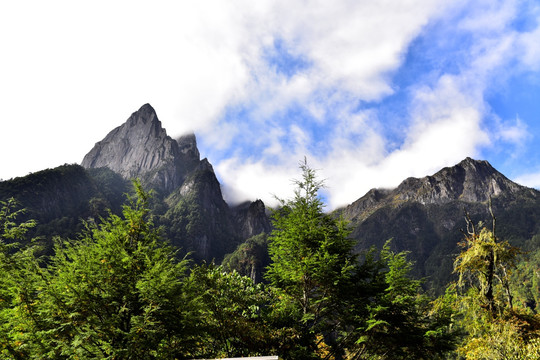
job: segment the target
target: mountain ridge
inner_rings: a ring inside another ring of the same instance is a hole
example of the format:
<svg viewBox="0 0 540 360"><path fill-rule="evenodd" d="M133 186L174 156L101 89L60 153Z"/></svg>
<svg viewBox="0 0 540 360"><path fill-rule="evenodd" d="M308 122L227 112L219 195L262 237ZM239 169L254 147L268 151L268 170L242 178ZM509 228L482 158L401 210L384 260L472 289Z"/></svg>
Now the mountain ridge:
<svg viewBox="0 0 540 360"><path fill-rule="evenodd" d="M126 179L139 178L145 186L157 191L162 213L158 223L167 229L167 234L173 244L183 249L186 254L190 252L197 261L209 261L222 258L226 252L232 252L236 246L248 237L255 235L269 228L269 219L264 217L264 205L252 207L252 211L239 212L229 207L223 197L220 184L215 175L213 167L205 157L201 161L195 134L184 135L175 140L168 136L151 104L145 104L128 118L126 122L109 132L84 158L81 165L87 169L107 168Z"/></svg>
<svg viewBox="0 0 540 360"><path fill-rule="evenodd" d="M53 235L72 236L81 228L79 220L98 221L100 216L106 216L108 208L118 213L132 177L140 178L145 188L158 190L152 202L157 225L163 227L170 242L182 249L179 254L191 253L195 261L220 261L228 253L234 253L235 262L250 270L246 275L261 279L268 256L263 254L266 248L266 236L272 229L266 206L259 200L231 206L225 201L211 163L205 158L201 160L195 134L187 134L175 140L168 136L152 106L145 104L130 116L127 121L110 132L92 148L82 161L82 165L67 165L7 181L0 182L0 201L12 197L21 199L21 206L29 209L28 214L42 221L36 233L52 241ZM393 251L408 251L410 260L415 261L413 276L427 278L427 287L440 288L451 280L453 260L458 252L457 243L463 239L460 230L465 227L463 212L467 211L475 222L490 220L487 201L491 199L498 226L497 233L503 239L508 239L513 245L521 246L540 233L540 192L513 182L494 168L486 161L467 158L455 165L443 168L432 175L405 179L394 189L372 189L348 205L333 212L334 216L341 216L349 223L356 250L361 252L374 246L380 249L390 238Z"/></svg>
<svg viewBox="0 0 540 360"><path fill-rule="evenodd" d="M355 241L357 250L361 251L372 247L381 248L389 239L391 247L394 251L408 251L410 259L415 263L413 273L417 278L427 277L428 287L439 288L453 279L453 260L460 250L457 245L462 239L462 229L466 228L464 213L467 212L475 223L482 222L487 223L492 219L487 201L491 200L493 212L497 218L497 233L503 239L509 240L513 245L522 246L530 239L540 232L540 192L513 182L494 168L486 161L467 158L455 165L443 168L434 174L420 178L407 178L394 189L371 189L363 196L346 207L337 210L335 214L343 217L350 224L351 236Z"/></svg>
<svg viewBox="0 0 540 360"><path fill-rule="evenodd" d="M347 219L352 219L369 208L372 212L375 208L391 204L397 205L401 202L413 201L424 205L433 204L443 204L458 200L464 202L486 202L489 198L498 196L502 194L508 195L521 191L528 191L535 196L540 193L533 189L515 183L498 171L486 160L476 160L468 157L455 165L443 168L432 175L428 175L420 178L410 177L402 181L397 187L390 189L376 188L369 190L366 194L347 206L337 210Z"/></svg>

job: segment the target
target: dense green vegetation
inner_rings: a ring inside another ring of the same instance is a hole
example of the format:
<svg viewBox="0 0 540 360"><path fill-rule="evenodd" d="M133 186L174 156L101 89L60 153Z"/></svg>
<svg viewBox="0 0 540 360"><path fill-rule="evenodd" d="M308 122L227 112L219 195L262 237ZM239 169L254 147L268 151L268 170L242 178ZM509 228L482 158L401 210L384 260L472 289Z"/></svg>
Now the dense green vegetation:
<svg viewBox="0 0 540 360"><path fill-rule="evenodd" d="M125 200L124 194L130 190L129 183L124 180L117 174L106 168L87 170L77 164L70 165L66 164L53 169L47 169L22 177L0 182L0 200L5 201L13 197L26 208L26 213L21 215L19 220L36 220L36 226L29 230L29 236L43 238L45 247L52 247L52 236L75 237L82 229L82 220L95 219L107 215L108 210L119 213Z"/></svg>
<svg viewBox="0 0 540 360"><path fill-rule="evenodd" d="M470 221L461 253L454 262L459 281L448 286L445 295L435 299L422 290L422 281L410 277L413 266L405 252L394 252L389 241L383 248L356 253L346 223L325 213L318 192L323 185L314 172L305 162L301 164L302 177L296 181L294 198L280 201L282 206L273 213L274 231L251 239L224 260L224 266L191 262L188 257L179 257L179 249L168 243L163 231L155 225L149 196L136 181L134 191L119 215L89 218L75 237L56 238L52 252L44 252L39 242L24 240L37 223L26 218L13 199L0 203L0 359L187 359L266 355L276 354L285 359L500 359L537 359L540 355L540 319L538 315L538 237L527 242L529 262L520 261L522 251L497 237L493 228L489 230ZM269 263L262 282L253 282L261 254L267 251ZM99 175L104 184L115 184L106 172Z"/></svg>
<svg viewBox="0 0 540 360"><path fill-rule="evenodd" d="M459 281L448 288L448 294L453 294L455 311L461 318L460 325L465 331L466 336L458 349L458 353L468 359L540 359L540 317L533 306L523 302L523 294L514 292L516 277L512 277L512 273L516 268L522 250L498 238L495 232L496 222L492 212L493 222L491 230L481 224L478 229L469 219L465 238L461 245L463 250L455 260L455 270L459 275ZM516 301L516 293L520 297L521 301Z"/></svg>

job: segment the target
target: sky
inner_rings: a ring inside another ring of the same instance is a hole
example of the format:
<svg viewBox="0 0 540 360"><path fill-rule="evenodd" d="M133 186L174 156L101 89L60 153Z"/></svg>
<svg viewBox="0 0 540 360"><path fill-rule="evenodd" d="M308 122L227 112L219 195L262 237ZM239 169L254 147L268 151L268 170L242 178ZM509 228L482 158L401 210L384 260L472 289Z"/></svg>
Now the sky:
<svg viewBox="0 0 540 360"><path fill-rule="evenodd" d="M0 1L0 178L5 180L67 163L80 163L93 146L144 104L151 103L168 134L173 137L194 131L200 152L213 165L227 201L232 204L249 199L261 199L271 206L277 197L291 197L293 179L300 178L299 163L305 159L325 182L324 199L329 210L352 203L374 187L393 188L409 176L423 177L469 157L486 160L509 178L527 186L540 188L540 3L536 0L344 0L322 1L279 0L153 1Z"/></svg>

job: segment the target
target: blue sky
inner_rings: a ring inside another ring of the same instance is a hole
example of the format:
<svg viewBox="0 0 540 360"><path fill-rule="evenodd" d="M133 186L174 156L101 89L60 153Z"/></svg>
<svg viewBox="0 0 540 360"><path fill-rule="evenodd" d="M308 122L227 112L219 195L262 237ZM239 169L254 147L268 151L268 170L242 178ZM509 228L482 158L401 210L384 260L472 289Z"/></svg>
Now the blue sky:
<svg viewBox="0 0 540 360"><path fill-rule="evenodd" d="M126 1L81 3L56 1L1 2L0 7L0 106L0 178L7 179L67 163L79 163L92 146L147 101L153 105L167 132L174 137L190 131L197 135L200 151L213 165L229 202L260 198L271 205L274 194L284 198L291 194L291 179L298 177L298 162L305 157L327 182L325 197L329 210L352 202L374 187L393 187L409 176L421 177L457 163L468 156L486 160L510 178L528 186L540 188L540 3L532 0L505 0L317 1Z"/></svg>

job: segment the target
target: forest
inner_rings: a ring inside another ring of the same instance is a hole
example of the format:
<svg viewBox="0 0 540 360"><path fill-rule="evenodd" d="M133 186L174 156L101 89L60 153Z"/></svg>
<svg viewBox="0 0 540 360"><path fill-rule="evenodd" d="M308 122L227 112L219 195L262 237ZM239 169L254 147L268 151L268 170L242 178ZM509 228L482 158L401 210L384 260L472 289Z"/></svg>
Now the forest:
<svg viewBox="0 0 540 360"><path fill-rule="evenodd" d="M325 185L305 162L300 164L301 176L294 183L294 197L280 200L280 206L272 211L273 230L253 240L267 243L270 264L257 282L235 270L230 257L222 264L196 262L168 242L165 230L155 224L151 206L152 192L146 192L136 180L119 216L111 211L108 216L83 222L79 235L69 238L55 237L53 249L44 249L38 239L26 239L27 234L37 223L33 220L20 221L25 211L12 199L0 203L0 359L204 359L230 357L278 355L280 359L540 359L540 318L536 304L529 304L521 294L529 288L536 289L539 284L527 285L518 275L539 269L523 268L525 251L498 237L495 213L484 223L474 223L469 217L454 267L457 281L448 284L443 295L436 297L424 289L422 280L411 276L412 264L406 252L392 252L390 238L385 246L356 253L347 222L326 212L319 192Z"/></svg>

